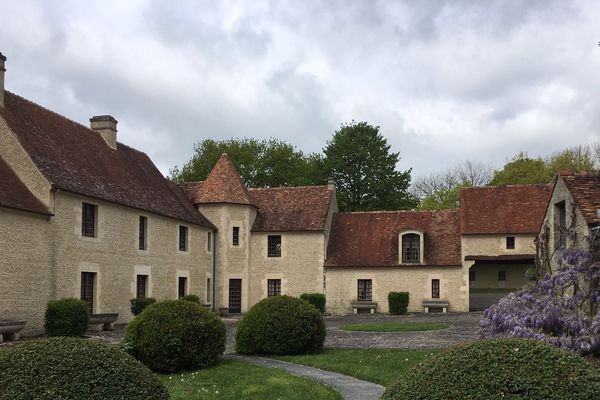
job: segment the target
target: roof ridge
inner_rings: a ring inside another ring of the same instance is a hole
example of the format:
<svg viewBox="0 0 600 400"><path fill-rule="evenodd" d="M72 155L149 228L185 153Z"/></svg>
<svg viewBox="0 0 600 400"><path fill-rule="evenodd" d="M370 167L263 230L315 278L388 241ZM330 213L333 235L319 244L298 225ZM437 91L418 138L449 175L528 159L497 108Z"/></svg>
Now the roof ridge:
<svg viewBox="0 0 600 400"><path fill-rule="evenodd" d="M250 191L257 190L265 190L286 189L295 189L316 188L328 188L328 185L324 184L326 185L313 185L291 186L287 186L265 187L249 187L246 189Z"/></svg>
<svg viewBox="0 0 600 400"><path fill-rule="evenodd" d="M343 212L339 212L339 214L353 215L364 214L383 214L406 213L434 213L455 212L460 210L457 208L451 208L453 209L433 210L422 210L418 209L402 210L381 210L359 211Z"/></svg>

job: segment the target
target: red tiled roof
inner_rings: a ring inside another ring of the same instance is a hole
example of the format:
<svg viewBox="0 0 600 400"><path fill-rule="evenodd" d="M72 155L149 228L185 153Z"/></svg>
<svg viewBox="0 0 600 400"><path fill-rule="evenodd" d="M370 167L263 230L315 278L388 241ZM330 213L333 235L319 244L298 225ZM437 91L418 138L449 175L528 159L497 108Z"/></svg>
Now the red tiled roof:
<svg viewBox="0 0 600 400"><path fill-rule="evenodd" d="M197 204L216 203L226 203L251 205L247 189L229 156L225 153L223 153L211 171L206 180L202 182L200 191L196 191L193 202Z"/></svg>
<svg viewBox="0 0 600 400"><path fill-rule="evenodd" d="M510 185L506 186L491 186L471 188L465 188L461 190L460 209L460 225L462 234L537 234L542 224L552 189L550 185Z"/></svg>
<svg viewBox="0 0 600 400"><path fill-rule="evenodd" d="M571 195L576 203L579 207L587 224L590 225L600 224L600 194L600 171L593 171L581 173L561 173L560 177L565 183Z"/></svg>
<svg viewBox="0 0 600 400"><path fill-rule="evenodd" d="M119 143L116 150L110 149L99 134L86 127L57 114L12 93L5 92L5 107L0 107L0 113L34 162L39 169L55 188L119 204L213 229L213 225L189 203L176 185L170 185L146 154Z"/></svg>
<svg viewBox="0 0 600 400"><path fill-rule="evenodd" d="M394 266L399 265L399 234L406 230L418 230L424 232L424 266L461 266L461 242L459 228L459 210L446 210L444 211L386 211L347 213L338 213L334 216L328 249L328 256L325 266L352 266L361 267Z"/></svg>
<svg viewBox="0 0 600 400"><path fill-rule="evenodd" d="M51 215L47 208L32 194L26 186L17 176L7 163L2 159L0 157L0 206L12 208L47 215Z"/></svg>
<svg viewBox="0 0 600 400"><path fill-rule="evenodd" d="M321 231L325 230L325 224L333 192L326 186L283 187L271 188L255 188L249 189L251 202L258 207L257 214L252 230L257 231Z"/></svg>

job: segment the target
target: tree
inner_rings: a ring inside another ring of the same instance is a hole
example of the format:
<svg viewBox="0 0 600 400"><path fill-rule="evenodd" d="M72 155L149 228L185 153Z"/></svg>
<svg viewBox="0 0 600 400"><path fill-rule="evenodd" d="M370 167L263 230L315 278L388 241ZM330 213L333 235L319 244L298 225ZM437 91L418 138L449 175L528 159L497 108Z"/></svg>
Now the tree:
<svg viewBox="0 0 600 400"><path fill-rule="evenodd" d="M561 152L556 153L551 156L547 162L549 170L554 174L558 173L561 171L588 171L594 169L593 146L584 146L580 145L565 149Z"/></svg>
<svg viewBox="0 0 600 400"><path fill-rule="evenodd" d="M176 166L169 172L169 177L178 182L205 180L223 152L228 153L246 185L250 187L267 187L308 185L323 184L328 176L324 173L322 156L318 154L305 154L301 151L295 149L292 145L276 139L260 140L247 138L239 139L233 139L226 140L215 140L207 139L195 145L195 155L180 169Z"/></svg>
<svg viewBox="0 0 600 400"><path fill-rule="evenodd" d="M417 201L408 191L411 178L411 169L404 171L397 171L396 167L399 161L399 153L390 152L391 147L379 132L379 126L375 127L365 122L353 122L342 125L324 149L325 157L324 161L325 169L336 181L338 190L338 200L340 209L344 211L369 210L393 210L411 208L417 206Z"/></svg>
<svg viewBox="0 0 600 400"><path fill-rule="evenodd" d="M469 185L457 185L453 187L448 189L441 189L434 192L426 196L421 202L420 208L424 210L431 210L454 209L460 207L460 191L462 187L466 187Z"/></svg>
<svg viewBox="0 0 600 400"><path fill-rule="evenodd" d="M544 184L549 182L552 178L554 174L549 169L546 162L541 158L529 158L527 153L522 152L517 154L514 158L505 164L502 170L494 171L490 185L530 184Z"/></svg>

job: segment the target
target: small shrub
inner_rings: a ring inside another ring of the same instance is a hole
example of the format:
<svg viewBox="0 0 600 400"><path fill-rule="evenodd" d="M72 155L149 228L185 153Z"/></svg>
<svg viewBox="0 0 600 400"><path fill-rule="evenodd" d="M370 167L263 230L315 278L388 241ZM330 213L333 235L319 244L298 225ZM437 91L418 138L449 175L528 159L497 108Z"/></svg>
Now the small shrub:
<svg viewBox="0 0 600 400"><path fill-rule="evenodd" d="M197 303L199 304L200 303L200 299L197 295L189 294L182 297L182 300Z"/></svg>
<svg viewBox="0 0 600 400"><path fill-rule="evenodd" d="M382 400L416 399L438 399L459 400L497 399L501 398L539 400L580 399L597 399L600 392L600 368L577 354L565 351L544 343L526 339L506 338L493 340L482 340L465 345L458 346L432 356L401 375L399 379L386 390Z"/></svg>
<svg viewBox="0 0 600 400"><path fill-rule="evenodd" d="M140 400L169 400L169 394L157 378L142 364L126 353L102 343L75 338L56 338L28 341L16 346L12 346L0 351L0 400L22 400L29 399L46 400L117 399Z"/></svg>
<svg viewBox="0 0 600 400"><path fill-rule="evenodd" d="M305 293L300 296L301 299L306 301L313 305L319 311L324 314L325 313L326 299L325 295L320 293Z"/></svg>
<svg viewBox="0 0 600 400"><path fill-rule="evenodd" d="M238 324L236 338L236 351L243 354L268 354L285 355L313 353L321 350L326 335L324 319L321 312L304 300L288 296L276 296L262 300L251 308L244 316Z"/></svg>
<svg viewBox="0 0 600 400"><path fill-rule="evenodd" d="M169 300L153 304L147 308L128 325L123 341L123 348L155 372L169 373L208 367L217 363L219 355L225 351L225 325L216 314L191 301Z"/></svg>
<svg viewBox="0 0 600 400"><path fill-rule="evenodd" d="M140 314L146 308L157 301L153 298L134 298L130 300L130 308L133 315L136 316Z"/></svg>
<svg viewBox="0 0 600 400"><path fill-rule="evenodd" d="M389 292L388 295L389 313L396 315L403 315L407 313L409 302L409 292Z"/></svg>
<svg viewBox="0 0 600 400"><path fill-rule="evenodd" d="M45 317L45 323L44 327L46 335L51 336L81 336L87 331L89 320L88 304L83 300L72 298L65 298L63 299L55 300L48 302Z"/></svg>

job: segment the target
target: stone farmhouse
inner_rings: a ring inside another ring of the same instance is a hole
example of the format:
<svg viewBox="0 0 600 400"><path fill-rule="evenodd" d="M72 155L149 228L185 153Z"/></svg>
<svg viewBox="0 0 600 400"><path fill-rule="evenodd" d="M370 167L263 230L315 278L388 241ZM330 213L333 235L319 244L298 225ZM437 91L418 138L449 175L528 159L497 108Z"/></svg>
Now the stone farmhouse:
<svg viewBox="0 0 600 400"><path fill-rule="evenodd" d="M258 301L269 296L315 292L326 294L328 313L387 312L387 296L390 291L409 291L410 299L409 311L438 310L457 312L468 311L470 288L518 287L525 283L525 269L532 264L535 247L532 242L542 223L551 192L546 186L517 186L463 189L461 210L433 211L387 211L338 213L335 184L332 180L321 186L274 188L246 188L229 157L224 153L205 181L178 185L166 179L145 154L117 141L117 121L109 115L90 118L90 127L83 126L4 89L4 56L0 56L0 320L28 320L24 334L41 333L46 303L53 298L75 297L87 300L92 314L119 313L118 323L130 321L129 300L136 297L177 298L187 294L199 295L203 303L219 312L242 313Z"/></svg>

